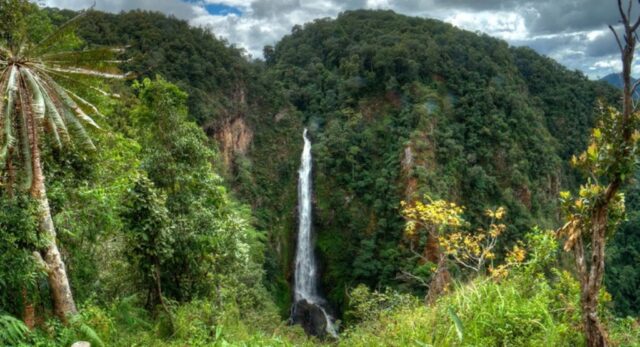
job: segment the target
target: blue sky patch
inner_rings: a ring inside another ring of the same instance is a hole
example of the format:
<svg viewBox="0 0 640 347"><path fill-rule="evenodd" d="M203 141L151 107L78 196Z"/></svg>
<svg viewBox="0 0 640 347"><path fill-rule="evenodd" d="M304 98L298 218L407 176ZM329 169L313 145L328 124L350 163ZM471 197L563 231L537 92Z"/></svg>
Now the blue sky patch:
<svg viewBox="0 0 640 347"><path fill-rule="evenodd" d="M182 0L182 1L202 6L210 15L217 16L227 16L234 13L237 17L242 16L242 10L236 6L226 5L220 2L215 3L211 4L208 4L201 0Z"/></svg>
<svg viewBox="0 0 640 347"><path fill-rule="evenodd" d="M195 0L182 0L189 3L200 4L209 14L214 15L221 16L225 16L233 14L241 17L243 13L240 8L228 5L221 3L204 3L203 1Z"/></svg>
<svg viewBox="0 0 640 347"><path fill-rule="evenodd" d="M221 3L214 3L212 4L205 4L204 7L211 15L217 15L224 16L228 15L233 14L240 16L242 15L242 11L238 8L233 6L226 5Z"/></svg>

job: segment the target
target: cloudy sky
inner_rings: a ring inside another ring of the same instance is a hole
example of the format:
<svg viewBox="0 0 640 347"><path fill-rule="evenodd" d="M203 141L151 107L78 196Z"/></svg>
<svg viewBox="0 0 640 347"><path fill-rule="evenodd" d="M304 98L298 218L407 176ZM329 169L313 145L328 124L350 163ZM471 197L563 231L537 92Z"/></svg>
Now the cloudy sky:
<svg viewBox="0 0 640 347"><path fill-rule="evenodd" d="M606 24L616 24L619 18L615 0L97 0L96 9L115 12L137 8L160 11L188 21L192 25L209 27L215 34L244 49L252 56L261 58L263 45L272 44L288 33L293 25L306 23L316 18L333 17L345 10L364 8L373 9L389 9L408 15L440 19L467 30L483 32L503 39L514 45L526 45L545 55L555 59L569 68L581 70L592 78L598 78L620 69L617 47ZM60 8L81 9L91 6L95 0L39 0L46 5Z"/></svg>

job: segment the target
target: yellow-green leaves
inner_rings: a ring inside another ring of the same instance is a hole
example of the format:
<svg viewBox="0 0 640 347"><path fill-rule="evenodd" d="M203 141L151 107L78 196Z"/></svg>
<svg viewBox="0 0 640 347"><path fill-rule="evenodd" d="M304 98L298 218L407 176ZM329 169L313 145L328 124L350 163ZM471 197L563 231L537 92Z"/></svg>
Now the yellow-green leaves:
<svg viewBox="0 0 640 347"><path fill-rule="evenodd" d="M459 206L454 203L443 200L437 200L433 201L429 196L425 195L425 199L428 203L417 201L412 204L407 204L405 201L401 202L403 216L408 220L405 230L408 236L413 236L418 226L424 227L429 230L439 231L448 228L460 228L465 222L462 217L463 207Z"/></svg>
<svg viewBox="0 0 640 347"><path fill-rule="evenodd" d="M557 235L565 240L564 247L564 251L570 251L577 242L579 237L583 236L583 230L589 229L591 225L592 212L595 205L602 200L605 192L605 187L601 185L590 182L581 186L578 193L578 196L574 197L570 192L564 191L560 193L560 200L562 211L565 217L565 224L557 231ZM612 232L617 224L624 216L624 194L618 193L613 199L610 205L609 212L609 218L608 233Z"/></svg>
<svg viewBox="0 0 640 347"><path fill-rule="evenodd" d="M490 219L486 227L482 227L475 230L465 230L469 224L461 217L465 208L454 203L443 200L433 200L426 194L423 199L427 202L417 201L410 204L401 201L403 215L407 221L405 227L407 237L413 238L421 231L425 231L433 237L437 237L438 245L440 251L458 265L476 272L483 270L486 262L491 261L496 257L494 250L498 237L506 230L506 225L499 222L506 216L506 209L502 207L486 210L484 215ZM524 250L514 248L514 262L521 262L524 258ZM500 268L501 273L506 274L507 265Z"/></svg>
<svg viewBox="0 0 640 347"><path fill-rule="evenodd" d="M478 272L482 270L486 262L494 259L496 255L494 251L498 237L504 232L507 226L499 222L506 215L506 210L503 206L493 210L489 209L485 211L485 215L490 218L489 224L487 228L479 228L473 231L459 232L459 231L447 234L439 237L439 243L445 253L452 258L455 262L464 267Z"/></svg>
<svg viewBox="0 0 640 347"><path fill-rule="evenodd" d="M632 171L633 161L627 156L623 161L621 155L625 150L632 154L638 151L637 146L640 135L637 130L632 132L631 136L632 148L629 148L621 142L620 135L626 130L622 128L622 115L620 111L613 107L606 107L600 103L599 109L600 113L600 119L591 133L589 144L586 151L577 156L573 156L570 163L575 167L580 169L593 178L598 178L611 179L612 175L619 175L626 179L628 173Z"/></svg>
<svg viewBox="0 0 640 347"><path fill-rule="evenodd" d="M596 144L595 143L591 143L588 148L587 150L588 158L590 161L594 162L597 160L598 156L598 148Z"/></svg>
<svg viewBox="0 0 640 347"><path fill-rule="evenodd" d="M599 128L595 128L593 131L593 138L596 139L600 139L602 137L602 133L600 129Z"/></svg>
<svg viewBox="0 0 640 347"><path fill-rule="evenodd" d="M625 180L633 170L634 158L637 154L640 134L636 129L631 132L631 147L623 141L622 135L630 129L623 129L622 113L614 107L606 107L600 103L599 108L601 116L597 126L592 131L589 144L586 151L577 156L572 157L571 162L573 166L582 170L589 178L588 182L580 187L578 196L574 197L568 192L560 192L560 200L566 223L557 232L559 237L565 238L564 248L567 252L574 247L581 237L590 237L585 231L590 230L592 215L597 205L606 200L607 187L610 182L616 179ZM616 224L624 216L624 197L617 193L609 203L607 233L613 232Z"/></svg>

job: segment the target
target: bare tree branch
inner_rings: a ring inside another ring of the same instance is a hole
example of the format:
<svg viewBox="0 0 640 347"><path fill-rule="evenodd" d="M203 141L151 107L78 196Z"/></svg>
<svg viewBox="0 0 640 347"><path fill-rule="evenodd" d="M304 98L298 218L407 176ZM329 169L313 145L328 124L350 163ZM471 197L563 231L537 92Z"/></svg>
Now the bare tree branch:
<svg viewBox="0 0 640 347"><path fill-rule="evenodd" d="M634 31L637 30L637 29L640 25L640 16L636 21L631 28L633 32Z"/></svg>
<svg viewBox="0 0 640 347"><path fill-rule="evenodd" d="M640 84L640 79L638 80L636 80L636 81L633 85L631 89L631 97L632 95L632 98L635 93L637 89Z"/></svg>
<svg viewBox="0 0 640 347"><path fill-rule="evenodd" d="M622 20L624 23L628 23L627 17L623 9L622 5L622 1L620 0L617 1L618 5L618 9L621 16Z"/></svg>
<svg viewBox="0 0 640 347"><path fill-rule="evenodd" d="M429 283L422 278L411 273L403 270L402 272L401 270L401 275L396 276L396 279L409 279L414 280L421 284L423 286L427 288L431 287L430 286Z"/></svg>
<svg viewBox="0 0 640 347"><path fill-rule="evenodd" d="M614 35L618 46L621 53L623 53L623 47L620 40L618 35L613 26L609 25L609 29L611 30Z"/></svg>

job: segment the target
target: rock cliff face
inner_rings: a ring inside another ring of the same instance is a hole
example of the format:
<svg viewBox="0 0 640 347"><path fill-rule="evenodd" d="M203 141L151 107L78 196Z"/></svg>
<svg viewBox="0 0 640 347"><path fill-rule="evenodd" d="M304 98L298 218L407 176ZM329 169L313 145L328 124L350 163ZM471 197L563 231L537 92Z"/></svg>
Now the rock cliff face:
<svg viewBox="0 0 640 347"><path fill-rule="evenodd" d="M251 100L248 100L248 92L244 83L241 80L236 82L232 91L228 94L223 106L219 107L215 116L204 123L203 127L209 136L214 139L217 144L224 167L228 173L234 173L236 170L235 163L237 156L246 156L254 138L254 132L249 123L248 119L249 115L256 112L260 112L251 107Z"/></svg>
<svg viewBox="0 0 640 347"><path fill-rule="evenodd" d="M213 131L213 136L218 144L221 156L224 164L227 169L232 168L234 158L238 155L246 155L253 139L253 131L248 125L243 117L238 117L231 119L226 119Z"/></svg>

